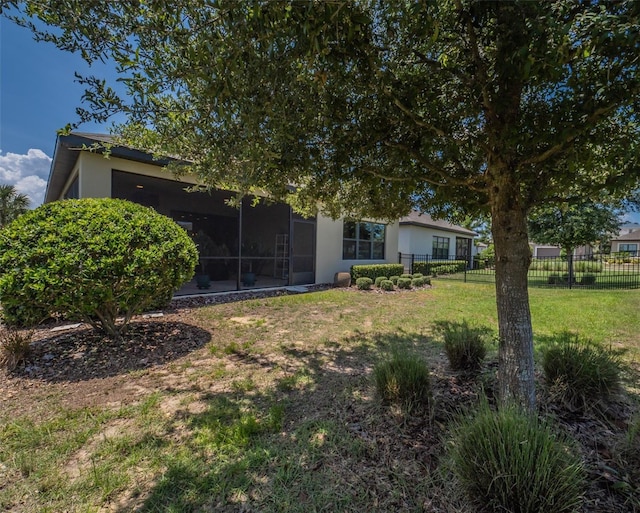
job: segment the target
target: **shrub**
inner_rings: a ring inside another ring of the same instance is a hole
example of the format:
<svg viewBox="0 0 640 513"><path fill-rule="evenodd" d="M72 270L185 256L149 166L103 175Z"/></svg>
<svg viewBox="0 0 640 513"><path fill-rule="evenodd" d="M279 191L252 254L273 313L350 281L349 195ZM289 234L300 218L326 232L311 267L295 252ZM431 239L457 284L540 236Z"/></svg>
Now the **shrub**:
<svg viewBox="0 0 640 513"><path fill-rule="evenodd" d="M411 277L414 279L422 278L425 276L421 273L414 273Z"/></svg>
<svg viewBox="0 0 640 513"><path fill-rule="evenodd" d="M557 274L552 274L548 276L547 284L551 285L555 285L562 284L562 278Z"/></svg>
<svg viewBox="0 0 640 513"><path fill-rule="evenodd" d="M389 280L395 285L397 285L397 283L400 277L396 275L392 276L390 276Z"/></svg>
<svg viewBox="0 0 640 513"><path fill-rule="evenodd" d="M410 289L412 284L412 282L411 278L402 278L402 277L398 279L397 284L398 288L401 289Z"/></svg>
<svg viewBox="0 0 640 513"><path fill-rule="evenodd" d="M404 273L400 275L400 278L407 279L411 279L412 277L412 275L407 273Z"/></svg>
<svg viewBox="0 0 640 513"><path fill-rule="evenodd" d="M420 273L424 275L433 275L434 273L433 267L452 266L447 268L450 269L449 273L464 272L468 264L466 260L445 260L442 259L438 260L432 260L425 262L414 262L413 267L413 273Z"/></svg>
<svg viewBox="0 0 640 513"><path fill-rule="evenodd" d="M594 285L596 282L596 275L592 274L584 274L581 280L581 284L584 285Z"/></svg>
<svg viewBox="0 0 640 513"><path fill-rule="evenodd" d="M431 285L431 278L426 276L422 278L424 282L424 285Z"/></svg>
<svg viewBox="0 0 640 513"><path fill-rule="evenodd" d="M454 472L467 496L483 511L508 511L512 513L561 513L577 511L581 503L581 496L585 488L584 471L580 460L567 439L554 432L550 427L531 415L512 407L506 406L494 413L485 402L474 416L461 422L454 430L451 447L451 455Z"/></svg>
<svg viewBox="0 0 640 513"><path fill-rule="evenodd" d="M421 287L425 284L424 279L425 278L420 277L418 278L412 278L411 282L411 286L414 287Z"/></svg>
<svg viewBox="0 0 640 513"><path fill-rule="evenodd" d="M376 287L379 287L381 282L387 280L388 280L388 278L384 276L380 276L376 278L374 283Z"/></svg>
<svg viewBox="0 0 640 513"><path fill-rule="evenodd" d="M373 283L373 279L366 277L361 277L356 280L356 285L359 290L370 290Z"/></svg>
<svg viewBox="0 0 640 513"><path fill-rule="evenodd" d="M173 221L149 208L123 200L109 199L81 199L49 203L25 214L0 232L0 300L5 320L14 325L27 325L39 321L42 314L64 316L69 319L81 320L112 337L120 338L132 316L162 302L168 302L175 290L192 277L198 255L195 245L184 230Z"/></svg>
<svg viewBox="0 0 640 513"><path fill-rule="evenodd" d="M602 262L585 260L581 261L574 262L574 271L576 272L593 273L602 272L603 268Z"/></svg>
<svg viewBox="0 0 640 513"><path fill-rule="evenodd" d="M351 268L351 275L354 282L361 277L369 277L372 281L379 276L384 276L399 275L404 272L404 264L369 264L367 265L353 265Z"/></svg>
<svg viewBox="0 0 640 513"><path fill-rule="evenodd" d="M432 396L429 371L425 363L416 355L404 351L396 350L387 361L380 362L375 367L373 373L377 392L384 402L398 404L408 412L417 408L425 408L430 405Z"/></svg>
<svg viewBox="0 0 640 513"><path fill-rule="evenodd" d="M606 399L619 388L622 365L621 352L606 348L587 339L582 339L577 335L568 332L564 332L556 336L555 342L543 351L543 370L552 395L573 407L582 409Z"/></svg>
<svg viewBox="0 0 640 513"><path fill-rule="evenodd" d="M432 274L434 275L454 274L460 272L458 266L451 264L449 265L445 265L433 266L431 269Z"/></svg>
<svg viewBox="0 0 640 513"><path fill-rule="evenodd" d="M4 328L0 327L0 367L3 367L10 371L14 370L20 362L24 362L31 352L30 344L34 333L30 331L21 331L11 328Z"/></svg>
<svg viewBox="0 0 640 513"><path fill-rule="evenodd" d="M382 290L389 291L393 291L394 289L394 285L392 281L390 280L383 280L379 285Z"/></svg>
<svg viewBox="0 0 640 513"><path fill-rule="evenodd" d="M475 370L479 369L486 355L486 337L490 330L482 327L470 327L466 320L461 322L450 322L438 323L437 326L442 333L444 344L444 349L450 365L453 370Z"/></svg>

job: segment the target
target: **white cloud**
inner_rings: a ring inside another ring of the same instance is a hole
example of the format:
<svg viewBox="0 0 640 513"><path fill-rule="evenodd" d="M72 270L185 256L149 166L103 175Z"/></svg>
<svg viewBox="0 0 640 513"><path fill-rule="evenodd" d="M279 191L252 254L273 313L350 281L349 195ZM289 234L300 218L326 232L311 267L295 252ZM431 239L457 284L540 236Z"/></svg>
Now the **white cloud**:
<svg viewBox="0 0 640 513"><path fill-rule="evenodd" d="M0 155L0 184L7 184L14 185L19 192L27 195L31 200L31 207L34 208L43 202L46 185L52 159L39 149L29 149L27 154L22 154L8 153L4 155Z"/></svg>

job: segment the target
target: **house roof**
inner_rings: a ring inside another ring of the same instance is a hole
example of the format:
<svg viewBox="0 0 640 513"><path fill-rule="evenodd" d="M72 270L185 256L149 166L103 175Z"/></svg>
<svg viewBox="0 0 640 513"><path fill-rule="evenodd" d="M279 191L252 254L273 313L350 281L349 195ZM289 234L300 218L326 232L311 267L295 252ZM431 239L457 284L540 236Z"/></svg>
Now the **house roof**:
<svg viewBox="0 0 640 513"><path fill-rule="evenodd" d="M621 235L617 236L611 240L620 241L640 241L640 230L636 230L636 231L631 232Z"/></svg>
<svg viewBox="0 0 640 513"><path fill-rule="evenodd" d="M59 198L76 164L80 151L92 151L96 153L104 153L106 148L99 146L113 143L114 137L107 134L102 134L79 132L73 132L68 135L59 135L57 139L46 189L44 201L48 202ZM151 154L133 148L113 145L110 150L112 156L159 166L165 166L169 163L169 159L154 159Z"/></svg>
<svg viewBox="0 0 640 513"><path fill-rule="evenodd" d="M419 212L414 210L407 216L400 219L400 226L409 225L435 229L457 233L473 237L477 235L476 233L463 227L452 224L444 220L433 220L430 215Z"/></svg>

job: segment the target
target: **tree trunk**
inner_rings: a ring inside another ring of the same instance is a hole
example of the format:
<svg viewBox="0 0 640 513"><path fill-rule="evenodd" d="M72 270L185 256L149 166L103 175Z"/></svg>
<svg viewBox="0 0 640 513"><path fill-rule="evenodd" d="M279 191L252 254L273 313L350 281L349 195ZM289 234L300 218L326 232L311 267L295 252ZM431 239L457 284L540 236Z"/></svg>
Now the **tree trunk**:
<svg viewBox="0 0 640 513"><path fill-rule="evenodd" d="M529 304L527 275L531 259L528 237L526 217L526 208L522 206L519 197L519 189L508 170L504 171L492 191L492 228L496 258L496 293L499 330L499 367L498 371L499 395L501 403L515 402L529 410L535 410L535 392L533 346L533 334Z"/></svg>

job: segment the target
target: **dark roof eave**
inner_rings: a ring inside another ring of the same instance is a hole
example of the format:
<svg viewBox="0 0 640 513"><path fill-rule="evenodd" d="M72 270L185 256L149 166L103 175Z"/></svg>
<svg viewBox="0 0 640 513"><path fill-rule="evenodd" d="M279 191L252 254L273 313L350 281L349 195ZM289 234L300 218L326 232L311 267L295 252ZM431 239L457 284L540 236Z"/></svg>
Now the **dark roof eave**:
<svg viewBox="0 0 640 513"><path fill-rule="evenodd" d="M448 227L444 227L433 224L423 223L412 221L400 221L398 225L405 226L415 226L424 228L428 228L441 231L449 232L466 235L473 237L477 236L477 233L463 228Z"/></svg>

